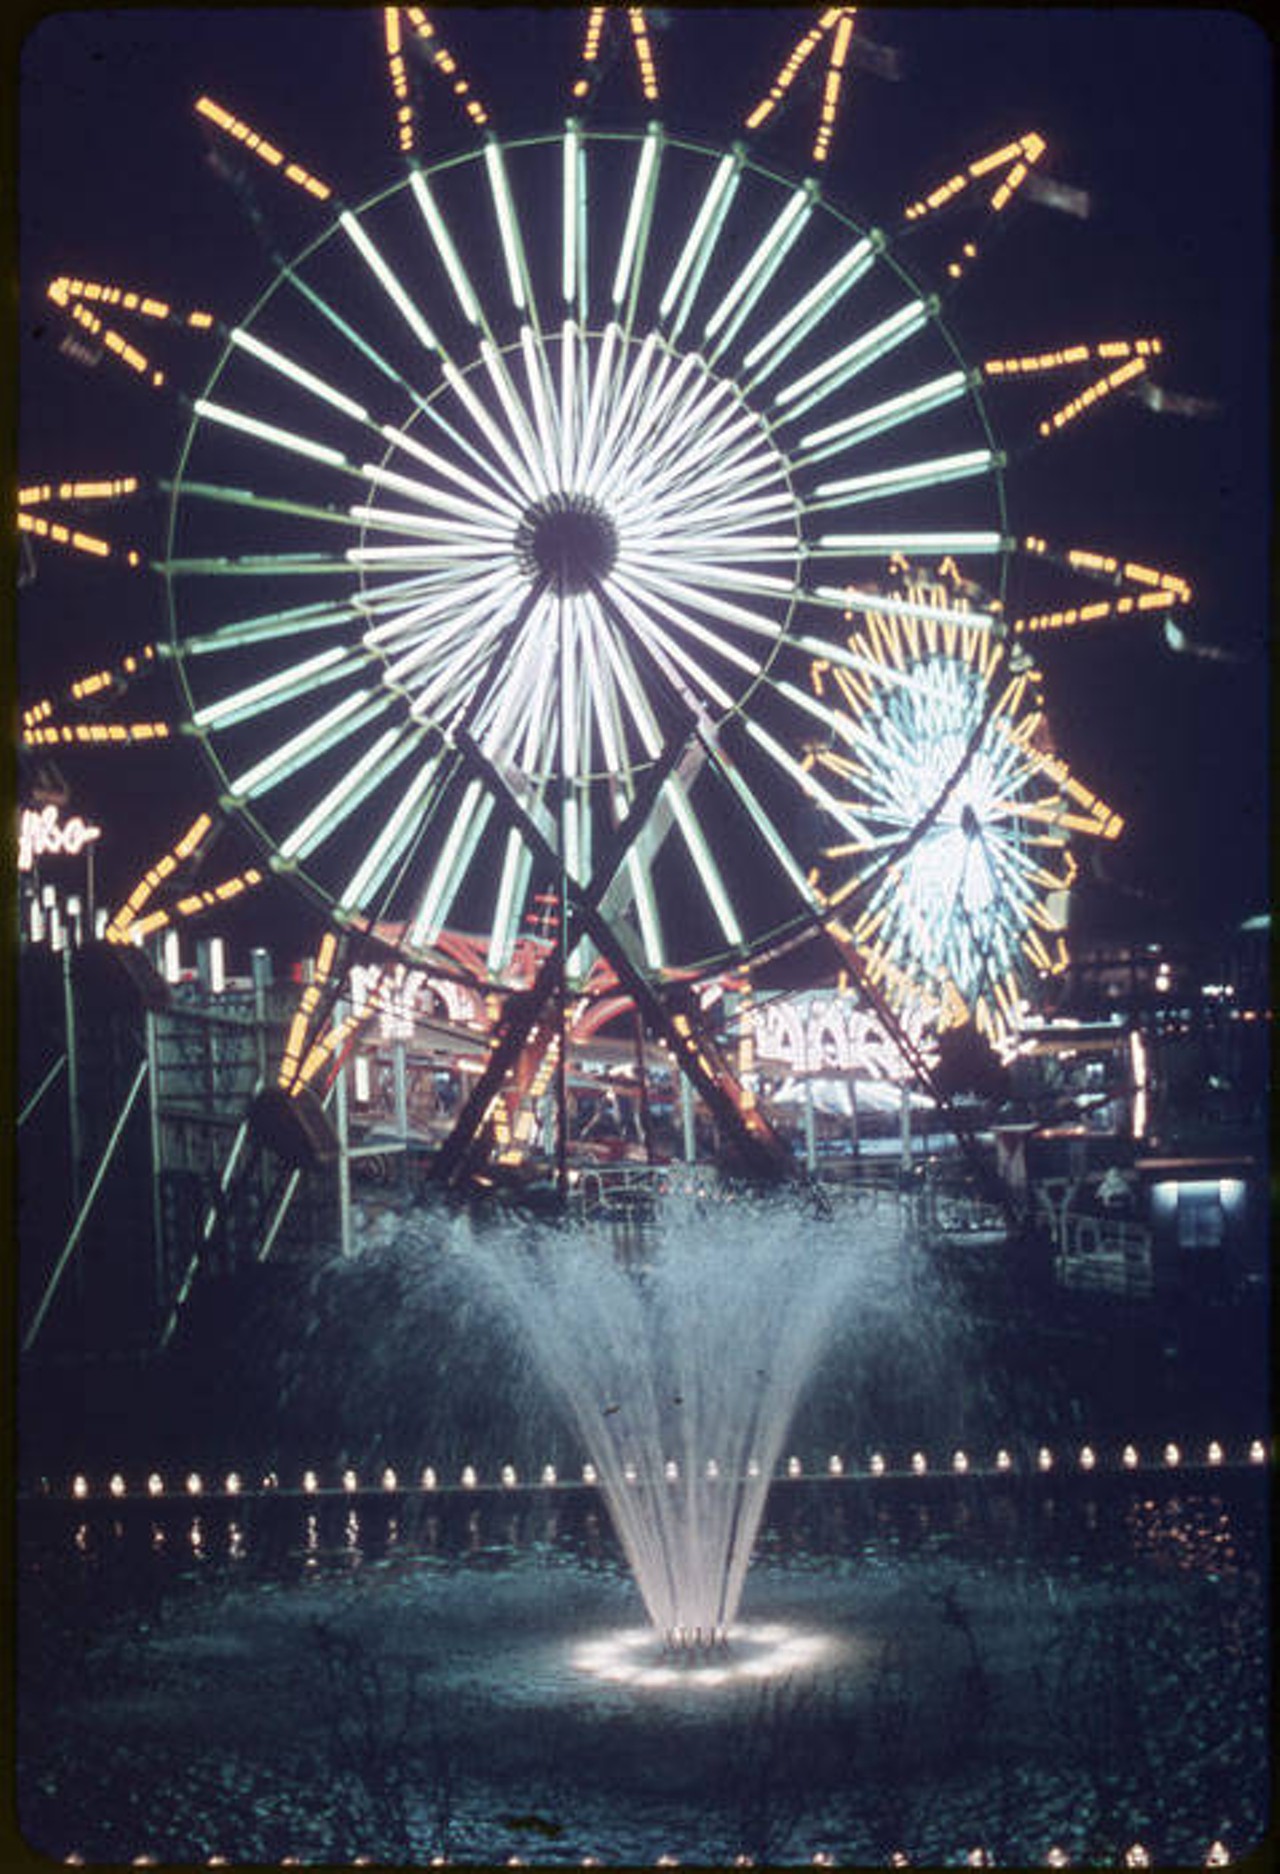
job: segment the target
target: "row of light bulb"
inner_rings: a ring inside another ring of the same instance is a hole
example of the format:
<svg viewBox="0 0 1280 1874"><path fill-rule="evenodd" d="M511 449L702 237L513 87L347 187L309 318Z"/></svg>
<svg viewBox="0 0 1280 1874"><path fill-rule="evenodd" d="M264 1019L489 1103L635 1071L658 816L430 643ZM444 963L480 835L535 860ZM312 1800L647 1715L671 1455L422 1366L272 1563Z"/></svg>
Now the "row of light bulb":
<svg viewBox="0 0 1280 1874"><path fill-rule="evenodd" d="M905 1470L891 1467L883 1454L875 1451L867 1461L867 1476L929 1475L934 1469L924 1451L914 1451ZM362 1484L355 1469L344 1469L337 1487L346 1494L373 1487L392 1492L411 1487L393 1467L384 1467L376 1485ZM1167 1469L1194 1462L1175 1441L1165 1442L1160 1460ZM1225 1447L1216 1439L1207 1443L1201 1463L1214 1468L1226 1463ZM1095 1447L1085 1443L1074 1456L1078 1469L1089 1472L1101 1462ZM322 1486L316 1471L308 1468L302 1473L301 1492L310 1495L333 1490L336 1486ZM222 1494L234 1496L249 1488L241 1472L231 1470L222 1481ZM824 1474L806 1471L800 1457L792 1455L783 1469L786 1477L795 1481ZM1126 1443L1118 1460L1124 1470L1138 1470L1143 1462L1136 1444ZM1044 1445L1036 1452L1035 1467L1042 1474L1056 1468L1060 1457ZM948 1467L954 1475L965 1475L975 1468L965 1450L955 1450ZM419 1475L417 1487L425 1492L444 1487L435 1468L427 1465ZM198 1472L190 1472L183 1487L189 1496L201 1496L211 1487ZM1247 1461L1259 1466L1268 1460L1264 1440L1254 1438L1248 1447ZM108 1479L107 1494L119 1500L129 1493L123 1474L116 1472ZM998 1449L992 1466L997 1473L1009 1472L1017 1468L1010 1450ZM166 1483L160 1472L149 1473L145 1493L153 1498L166 1495ZM833 1478L853 1474L838 1453L828 1459L825 1475ZM480 1476L475 1466L468 1464L460 1472L459 1485L464 1489L480 1488ZM516 1488L522 1483L514 1465L503 1465L498 1480L502 1488ZM72 1479L71 1494L80 1500L93 1494L88 1479L82 1472ZM574 1480L562 1480L552 1464L542 1467L538 1483L545 1488ZM600 1481L597 1467L589 1461L582 1466L581 1483L592 1486ZM271 1470L262 1476L258 1488L267 1493L280 1488L278 1475ZM664 1465L665 1481L678 1482L681 1470L673 1459ZM722 1474L715 1459L706 1461L705 1475L714 1481ZM625 1482L638 1483L639 1477L634 1464L624 1466ZM761 1468L753 1459L747 1466L747 1477L759 1477Z"/></svg>
<svg viewBox="0 0 1280 1874"><path fill-rule="evenodd" d="M1152 1853L1144 1844L1135 1842L1123 1854L1120 1865L1145 1869L1154 1865ZM1222 1841L1214 1840L1206 1851L1202 1865L1208 1867L1230 1865L1230 1852ZM997 1865L990 1851L980 1846L967 1851L966 1866L987 1867ZM1071 1862L1066 1850L1056 1845L1047 1849L1044 1865L1053 1868L1069 1867ZM833 1855L824 1850L811 1855L810 1865L817 1867L835 1867L837 1863ZM158 1857L146 1853L133 1856L130 1866L141 1867L160 1865ZM887 1866L907 1867L912 1865L910 1858L900 1850L888 1856ZM682 1865L678 1857L665 1853L655 1858L656 1867L678 1867ZM728 1865L740 1867L756 1866L754 1856L739 1854ZM447 1856L435 1855L425 1864L432 1867L448 1867L454 1865ZM228 1866L228 1857L213 1853L202 1864L208 1866ZM74 1852L64 1856L63 1865L85 1866L84 1857ZM356 1854L349 1864L353 1866L373 1866L373 1857ZM583 1856L577 1864L583 1867L598 1867L603 1864L595 1856ZM504 1864L510 1868L529 1865L521 1856L509 1855ZM279 1860L279 1867L302 1865L298 1856L286 1855Z"/></svg>

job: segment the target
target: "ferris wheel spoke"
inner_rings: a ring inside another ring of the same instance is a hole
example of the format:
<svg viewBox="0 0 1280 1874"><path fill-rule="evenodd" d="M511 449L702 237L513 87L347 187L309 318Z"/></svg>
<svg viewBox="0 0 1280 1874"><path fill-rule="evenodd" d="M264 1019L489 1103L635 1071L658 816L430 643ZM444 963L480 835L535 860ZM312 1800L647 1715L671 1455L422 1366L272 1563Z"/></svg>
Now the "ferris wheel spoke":
<svg viewBox="0 0 1280 1874"><path fill-rule="evenodd" d="M712 582L735 590L735 583L728 568L721 577L719 568L706 567L704 583L696 586L661 573L641 556L636 556L636 566L628 577L615 572L615 582L631 590L638 589L655 601L659 594L771 642L777 641L781 632L778 619L717 596ZM782 599L787 593L743 578L737 589L772 592ZM753 672L759 672L760 660L758 655L746 658ZM711 634L719 644L729 642L720 634ZM734 655L740 663L746 654L735 650ZM694 564L691 573L703 570ZM699 630L705 634L708 628L702 625Z"/></svg>
<svg viewBox="0 0 1280 1874"><path fill-rule="evenodd" d="M361 614L353 598L336 604L321 601L229 621L208 632L198 633L181 639L179 649L184 657L240 650L246 647L338 628L349 624Z"/></svg>
<svg viewBox="0 0 1280 1874"><path fill-rule="evenodd" d="M387 710L394 699L385 694L356 689L229 782L229 792L236 801L255 799L321 757Z"/></svg>
<svg viewBox="0 0 1280 1874"><path fill-rule="evenodd" d="M479 326L483 321L482 308L424 173L415 165L410 172L410 187L464 317L472 326Z"/></svg>
<svg viewBox="0 0 1280 1874"><path fill-rule="evenodd" d="M337 832L358 808L388 780L421 743L421 732L415 724L410 728L400 725L386 730L321 797L293 830L280 839L280 851L285 859L303 859Z"/></svg>
<svg viewBox="0 0 1280 1874"><path fill-rule="evenodd" d="M717 656L741 669L754 673L755 661L726 640L719 638L653 592L636 593L628 581L615 577L612 595L621 612L651 655L662 653L680 667L701 694L722 710L731 707L733 698L683 644L671 636L657 620L662 617L677 625L684 634L713 648Z"/></svg>
<svg viewBox="0 0 1280 1874"><path fill-rule="evenodd" d="M708 355L713 363L724 354L802 233L813 211L817 191L806 187L795 190L716 307L703 324L703 344L713 341Z"/></svg>
<svg viewBox="0 0 1280 1874"><path fill-rule="evenodd" d="M377 898L392 871L400 864L432 812L433 798L441 782L441 763L438 755L428 755L410 780L398 802L379 829L365 857L337 895L338 916L349 919L357 917L368 904Z"/></svg>
<svg viewBox="0 0 1280 1874"><path fill-rule="evenodd" d="M967 394L973 384L969 373L956 370L900 393L801 436L791 457L797 467L808 468L834 455L849 452L918 418L950 405Z"/></svg>
<svg viewBox="0 0 1280 1874"><path fill-rule="evenodd" d="M612 305L626 332L632 327L649 238L663 147L663 133L658 125L650 125L638 152L636 169L610 294Z"/></svg>
<svg viewBox="0 0 1280 1874"><path fill-rule="evenodd" d="M483 457L477 458L492 480L483 483L458 467L457 463L426 446L406 429L384 424L380 432L386 440L405 454L421 462L444 480L474 498L483 512L493 512L515 524L523 510L518 494L498 485L491 464ZM446 429L452 440L459 440L452 429Z"/></svg>
<svg viewBox="0 0 1280 1874"><path fill-rule="evenodd" d="M443 356L439 340L423 315L414 297L404 286L356 215L351 210L343 210L338 217L339 224L363 262L372 278L376 280L410 332L425 351L437 359Z"/></svg>
<svg viewBox="0 0 1280 1874"><path fill-rule="evenodd" d="M913 462L819 484L808 505L815 513L834 507L840 508L898 496L910 492L931 489L990 473L1000 466L1000 458L992 449L979 449Z"/></svg>
<svg viewBox="0 0 1280 1874"><path fill-rule="evenodd" d="M445 589L420 600L417 581L398 601L393 612L389 603L377 609L391 613L365 629L363 642L382 651L394 650L400 641L419 646L428 657L447 647L455 638L471 637L476 624L509 613L519 594L519 586L505 566L488 575L451 579Z"/></svg>
<svg viewBox="0 0 1280 1874"><path fill-rule="evenodd" d="M435 944L492 814L494 802L479 780L473 778L467 782L441 851L409 927L408 938L412 946L430 948Z"/></svg>
<svg viewBox="0 0 1280 1874"><path fill-rule="evenodd" d="M524 245L507 174L501 145L491 137L484 147L484 160L511 300L515 310L526 314L533 324L537 325L537 313L533 297Z"/></svg>
<svg viewBox="0 0 1280 1874"><path fill-rule="evenodd" d="M738 148L720 159L697 211L659 305L659 319L668 322L668 335L672 342L678 337L690 313L737 192L745 162L745 149Z"/></svg>
<svg viewBox="0 0 1280 1874"><path fill-rule="evenodd" d="M752 392L771 375L822 320L835 312L847 292L870 270L876 258L877 244L871 237L863 237L844 253L744 355L744 369L751 374L744 388Z"/></svg>
<svg viewBox="0 0 1280 1874"><path fill-rule="evenodd" d="M491 976L499 977L510 962L528 888L533 856L519 829L513 826L507 833L487 953L487 966Z"/></svg>
<svg viewBox="0 0 1280 1874"><path fill-rule="evenodd" d="M838 351L781 387L774 395L774 404L779 412L778 421L795 421L813 407L844 387L872 365L879 362L924 329L930 316L930 308L925 300L917 298L909 301L875 326L866 330Z"/></svg>
<svg viewBox="0 0 1280 1874"><path fill-rule="evenodd" d="M192 711L192 721L199 730L220 729L242 722L322 686L356 677L368 670L369 654L343 646L337 646L311 656Z"/></svg>
<svg viewBox="0 0 1280 1874"><path fill-rule="evenodd" d="M395 534L408 537L410 541L429 541L455 545L473 559L484 553L491 557L504 552L510 546L510 533L492 525L485 525L427 514L358 504L349 510L350 518L366 532ZM408 552L416 550L410 545Z"/></svg>
<svg viewBox="0 0 1280 1874"><path fill-rule="evenodd" d="M589 315L587 258L587 180L586 153L577 124L570 123L566 128L562 144L561 222L562 226L561 275L561 295L566 307L575 309L579 321L585 324Z"/></svg>
<svg viewBox="0 0 1280 1874"><path fill-rule="evenodd" d="M448 515L463 524L488 530L494 538L509 542L514 521L518 518L515 509L509 504L450 493L437 482L426 482L419 476L406 474L379 464L362 464L360 472L371 488L408 497L426 516L436 513Z"/></svg>

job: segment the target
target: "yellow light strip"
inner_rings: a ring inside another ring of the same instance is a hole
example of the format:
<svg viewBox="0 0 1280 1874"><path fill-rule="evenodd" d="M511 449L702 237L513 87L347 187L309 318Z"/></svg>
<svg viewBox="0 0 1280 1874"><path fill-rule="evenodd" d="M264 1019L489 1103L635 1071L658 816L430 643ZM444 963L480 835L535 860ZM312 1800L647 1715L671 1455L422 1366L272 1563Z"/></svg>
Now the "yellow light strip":
<svg viewBox="0 0 1280 1874"><path fill-rule="evenodd" d="M1147 358L1161 355L1164 343L1159 337L1149 336L1139 338L1074 344L1038 354L1018 355L985 361L981 369L990 377L1041 374L1082 364L1140 357Z"/></svg>
<svg viewBox="0 0 1280 1874"><path fill-rule="evenodd" d="M136 568L143 564L143 555L136 548L114 548L110 542L98 536L41 515L21 510L17 517L19 531L97 559L116 558L129 567Z"/></svg>
<svg viewBox="0 0 1280 1874"><path fill-rule="evenodd" d="M337 951L337 940L333 932L325 932L318 949L311 979L304 989L290 1026L278 1074L278 1085L293 1094L299 1092L304 1084L299 1076L300 1062L311 1018L324 986L331 972Z"/></svg>
<svg viewBox="0 0 1280 1874"><path fill-rule="evenodd" d="M207 836L213 825L212 816L203 812L191 825L174 846L149 869L108 923L105 935L108 942L130 941L138 914L163 882L193 855ZM158 916L161 922L167 921L167 914L153 913L146 928L156 928L155 920Z"/></svg>
<svg viewBox="0 0 1280 1874"><path fill-rule="evenodd" d="M1038 424L1038 433L1043 437L1050 437L1146 370L1146 358L1138 357L1129 360L1103 378L1096 380L1074 398L1053 412Z"/></svg>
<svg viewBox="0 0 1280 1874"><path fill-rule="evenodd" d="M43 505L55 499L61 501L85 501L119 499L137 492L140 486L139 479L133 475L104 480L33 484L19 489L18 500L19 508Z"/></svg>
<svg viewBox="0 0 1280 1874"><path fill-rule="evenodd" d="M414 147L414 115L407 70L403 49L400 8L386 6L383 10L385 44L389 74L395 105L395 119L398 149L403 153L409 153Z"/></svg>
<svg viewBox="0 0 1280 1874"><path fill-rule="evenodd" d="M903 217L910 222L919 221L955 201L963 192L996 172L1002 173L984 204L989 214L997 215L1004 211L1045 151L1046 141L1036 132L1029 132L970 162L965 170L953 174L930 191L906 206ZM958 280L978 254L977 244L968 240L947 267L948 276Z"/></svg>
<svg viewBox="0 0 1280 1874"><path fill-rule="evenodd" d="M282 151L249 125L210 97L202 95L196 102L195 111L225 134L240 143L268 167L278 172L288 181L317 200L327 201L333 192L330 186L287 157Z"/></svg>
<svg viewBox="0 0 1280 1874"><path fill-rule="evenodd" d="M402 10L415 35L426 44L431 62L440 73L450 81L452 91L473 123L479 128L489 123L488 113L482 103L474 96L469 82L462 74L456 60L439 38L437 31L424 8L410 7Z"/></svg>
<svg viewBox="0 0 1280 1874"><path fill-rule="evenodd" d="M818 127L812 151L812 160L824 163L828 154L842 87L845 63L857 11L857 7L835 6L824 9L817 22L794 46L778 72L770 89L744 120L745 129L754 131L767 121L782 102L801 69L823 39L830 34L832 40L823 90Z"/></svg>
<svg viewBox="0 0 1280 1874"><path fill-rule="evenodd" d="M1105 579L1115 587L1126 583L1140 590L1119 593L1116 597L1029 615L1012 620L1011 628L1016 635L1066 629L1103 620L1148 613L1190 604L1193 595L1189 582L1172 572L1117 558L1092 549L1074 548L1053 552L1042 536L1026 536L1021 544L1025 552L1084 574Z"/></svg>
<svg viewBox="0 0 1280 1874"><path fill-rule="evenodd" d="M211 329L214 322L212 313L200 308L181 312L163 300L135 289L73 276L61 275L52 280L46 289L47 298L68 311L78 302L111 307L155 321L169 322L197 330Z"/></svg>
<svg viewBox="0 0 1280 1874"><path fill-rule="evenodd" d="M657 101L659 93L651 40L644 7L626 7L625 12L631 36L642 94L646 101ZM584 99L591 90L608 21L609 7L596 5L589 8L579 73L572 87L572 97L576 100Z"/></svg>

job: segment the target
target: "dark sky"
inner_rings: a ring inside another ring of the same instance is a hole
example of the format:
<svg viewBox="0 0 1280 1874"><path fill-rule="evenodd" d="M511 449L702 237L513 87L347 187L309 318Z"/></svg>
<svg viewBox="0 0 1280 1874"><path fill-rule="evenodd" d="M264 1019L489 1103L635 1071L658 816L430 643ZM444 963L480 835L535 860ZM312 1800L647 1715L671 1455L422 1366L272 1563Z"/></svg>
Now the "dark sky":
<svg viewBox="0 0 1280 1874"><path fill-rule="evenodd" d="M1121 404L1021 465L1011 480L1014 526L1069 544L1093 545L1182 572L1199 596L1188 630L1224 657L1175 657L1152 626L1054 645L1045 659L1051 717L1070 765L1128 818L1129 837L1107 860L1122 902L1178 923L1226 921L1266 901L1270 350L1271 45L1248 17L1223 11L1038 9L864 12L858 31L900 57L899 79L855 70L825 180L832 196L874 221L1010 135L1037 128L1049 141L1048 173L1091 193L1089 222L1026 209L953 305L953 323L970 357L1153 331L1167 343L1158 382L1219 405L1207 419L1161 417ZM396 177L378 15L354 10L163 9L52 14L27 39L20 74L21 477L168 470L181 429L175 405L137 394L120 373L70 364L41 302L44 282L60 270L134 283L237 317L270 275L241 207L210 166L191 104L202 89L224 100L354 200ZM814 13L767 8L749 12L674 9L652 16L667 126L727 140ZM45 553L20 613L23 694L30 695L164 629L160 592L145 578L126 585ZM586 9L436 14L500 132L547 129L563 118ZM124 889L206 785L194 756L87 757L66 766L82 809L113 820L103 871ZM802 97L760 149L783 169L806 168L814 104ZM442 90L427 92L431 154L469 145L466 122ZM597 120L636 123L645 111L625 61L601 89ZM262 200L280 205L284 246L294 206L268 184Z"/></svg>

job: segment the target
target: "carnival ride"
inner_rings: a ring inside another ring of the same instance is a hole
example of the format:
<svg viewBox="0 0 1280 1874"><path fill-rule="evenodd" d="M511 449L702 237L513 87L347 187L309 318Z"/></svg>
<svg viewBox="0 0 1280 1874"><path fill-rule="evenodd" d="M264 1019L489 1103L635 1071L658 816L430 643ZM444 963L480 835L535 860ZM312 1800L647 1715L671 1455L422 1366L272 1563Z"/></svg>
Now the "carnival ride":
<svg viewBox="0 0 1280 1874"><path fill-rule="evenodd" d="M1133 334L981 359L964 354L948 316L994 233L1025 204L1084 212L1080 194L1049 178L1045 139L1029 129L922 189L887 226L845 212L822 185L846 81L866 37L853 7L821 11L727 144L687 138L655 119L660 83L645 9L590 9L567 118L539 136L504 136L425 8L384 10L391 181L359 202L216 96L200 95L193 113L233 188L266 214L260 183L314 213L315 234L284 255L247 311L179 307L148 286L61 275L42 285L78 343L156 396L176 390L159 355L181 333L207 349L197 388L178 392L180 444L167 476L29 482L18 497L23 544L89 555L109 571L157 578L169 631L24 709L21 739L33 754L194 739L213 777L213 798L113 909L105 939L126 947L227 906L276 876L304 890L328 921L259 1120L282 1151L287 1115L316 1109L388 973L404 965L478 983L496 1010L486 1064L434 1161L442 1184L465 1184L487 1157L499 1099L564 1077L574 1015L607 996L665 1039L742 1170L767 1179L790 1169L789 1151L699 1014L697 984L817 938L829 947L927 1084L930 1032L968 1021L1001 1046L1038 978L1062 970L1075 838L1115 838L1121 822L1053 752L1032 650L1037 635L1181 610L1192 594L1176 573L1021 531L1009 488L1022 450L1149 386L1163 341ZM810 175L784 176L765 153L776 121L812 85L818 100ZM606 128L595 96L609 47L636 78L645 123ZM465 148L424 155L423 99L448 89L469 126ZM201 864L223 822L247 829L258 857L216 881ZM1050 390L1024 437L995 416L1006 386ZM1031 611L1020 594L1052 568L1068 596ZM156 541L124 536L150 499L164 516ZM143 717L133 699L144 677L174 700ZM84 516L120 511L118 538Z"/></svg>

